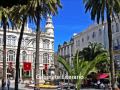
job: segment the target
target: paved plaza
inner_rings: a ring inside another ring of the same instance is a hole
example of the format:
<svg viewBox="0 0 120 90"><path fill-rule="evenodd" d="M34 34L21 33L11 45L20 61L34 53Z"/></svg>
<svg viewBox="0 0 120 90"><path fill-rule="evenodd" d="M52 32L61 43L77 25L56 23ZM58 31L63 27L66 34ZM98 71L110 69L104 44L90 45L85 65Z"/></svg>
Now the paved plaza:
<svg viewBox="0 0 120 90"><path fill-rule="evenodd" d="M25 87L25 84L19 84L19 90L35 90L33 88L27 88L27 87ZM14 84L14 81L11 81L10 90L14 90L14 86L15 84ZM100 89L81 89L81 90L100 90ZM40 90L57 90L57 89L40 89ZM3 90L1 89L1 80L0 80L0 90ZM71 89L71 90L75 90L75 89ZM65 90L65 89L62 89L62 90ZM7 88L5 90L7 90ZM102 89L101 90L102 90Z"/></svg>

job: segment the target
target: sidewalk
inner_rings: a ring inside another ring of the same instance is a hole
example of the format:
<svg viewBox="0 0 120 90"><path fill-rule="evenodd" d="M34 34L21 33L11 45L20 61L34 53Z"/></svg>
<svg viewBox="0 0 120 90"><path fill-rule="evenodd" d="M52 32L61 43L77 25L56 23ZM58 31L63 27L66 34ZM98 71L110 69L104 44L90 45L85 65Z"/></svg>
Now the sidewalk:
<svg viewBox="0 0 120 90"><path fill-rule="evenodd" d="M26 88L25 85L26 84L19 84L19 88L21 89L18 90L34 90L32 89ZM14 86L15 88L14 84L15 86L14 80L9 81L11 82L10 85L10 90L14 90ZM0 90L2 90L1 87L1 79L0 82ZM7 90L7 86L6 89L4 90Z"/></svg>
<svg viewBox="0 0 120 90"><path fill-rule="evenodd" d="M33 90L35 89L27 88L25 86L25 84L19 84L19 90ZM14 84L15 86L14 81L15 80L11 80L10 89L10 90L14 90ZM80 89L83 90L103 90L101 89ZM56 89L39 89L42 90L58 90ZM0 90L2 90L1 87L1 79L0 82ZM7 89L8 88L4 89L7 90ZM65 90L67 89L62 89ZM70 89L73 90L75 89Z"/></svg>

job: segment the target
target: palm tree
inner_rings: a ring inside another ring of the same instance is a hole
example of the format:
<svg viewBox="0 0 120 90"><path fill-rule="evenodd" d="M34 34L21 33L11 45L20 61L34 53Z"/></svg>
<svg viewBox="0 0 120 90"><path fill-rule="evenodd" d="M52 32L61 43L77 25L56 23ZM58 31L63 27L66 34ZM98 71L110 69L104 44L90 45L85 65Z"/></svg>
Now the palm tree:
<svg viewBox="0 0 120 90"><path fill-rule="evenodd" d="M68 62L67 64L67 61L63 58L60 56L58 57L58 61L62 64L68 73L69 76L76 76L81 77L77 79L75 85L76 83L77 90L80 90L80 86L83 79L84 78L85 79L89 73L95 69L96 64L97 64L102 61L106 60L107 56L106 52L105 54L104 52L98 55L91 61L87 61L83 59L81 59L80 55L79 57L79 52L77 52L73 60L73 66L72 68Z"/></svg>
<svg viewBox="0 0 120 90"><path fill-rule="evenodd" d="M31 19L30 13L31 15L30 10L30 9L28 5L30 4L25 4L27 5L23 4L25 5L20 6L22 5L14 6L12 11L11 14L12 20L15 24L16 23L18 24L15 26L20 27L20 25L22 25L21 28L20 36L19 37L17 50L16 57L16 70L15 85L15 90L18 90L19 74L19 70L20 56L20 52L21 44L24 32L24 28L27 21L27 17L30 17Z"/></svg>
<svg viewBox="0 0 120 90"><path fill-rule="evenodd" d="M3 78L6 79L6 30L8 22L7 21L7 17L6 19L5 14L8 14L5 9L5 8L0 7L0 18L1 20L0 21L2 21L3 31Z"/></svg>
<svg viewBox="0 0 120 90"><path fill-rule="evenodd" d="M15 1L14 3L10 1L6 2L7 1L2 0L0 4L0 21L3 27L3 78L6 79L6 33L7 25L9 29L9 21L11 21L9 15L11 13L9 13L11 10L12 6L17 4L18 2ZM8 5L8 3L9 3L9 4Z"/></svg>
<svg viewBox="0 0 120 90"><path fill-rule="evenodd" d="M12 5L11 7L13 7L13 4L18 5L19 4L23 5L23 4L25 5L26 3L28 8L29 7L29 9L27 8L28 12L30 13L31 16L30 17L32 17L32 19L34 19L34 21L36 24L37 25L37 29L36 29L36 59L35 59L35 71L37 71L35 72L35 82L38 82L36 81L36 76L38 74L39 71L38 71L39 70L39 39L40 39L40 33L39 33L40 32L40 19L41 19L41 14L43 17L46 17L46 14L48 14L48 13L51 14L52 13L52 14L56 14L57 13L57 8L62 6L61 5L59 0L49 0L48 2L47 0L45 1L45 0L40 0L38 1L38 0L31 0L29 1L29 4L27 0L26 1L19 2L18 0L17 3L16 2L14 3L13 1L12 4L9 4ZM19 42L18 43L17 55L16 55L16 79L15 79L15 90L18 90L18 75L19 75L19 54L20 54L20 46L21 46L21 41L23 36L24 26L27 16L24 17L24 15L23 15L23 18L22 21L24 21L22 22L21 33L20 33ZM21 10L18 10L19 11L19 13L18 12L16 12L17 13L17 15L16 14L13 14L13 15L16 15L17 17L21 15L20 12L21 12ZM5 5L5 2L4 1L2 1L3 5ZM22 10L23 13L25 13L25 9L24 10ZM12 18L16 16L13 16ZM14 8L16 8L15 6ZM18 14L20 14L20 15L18 15ZM9 5L7 4L7 5ZM38 5L36 6L36 5ZM11 1L10 1L11 2ZM8 3L8 2L7 3ZM19 3L18 2L19 2ZM18 16L17 15L18 15ZM20 17L19 17L20 18ZM6 45L5 45L6 46ZM37 74L36 74L37 73Z"/></svg>
<svg viewBox="0 0 120 90"><path fill-rule="evenodd" d="M7 16L5 15L9 16L9 20L7 21L10 21L13 25L11 26L17 26L19 24L19 26L22 18L22 24L21 31L19 39L17 52L16 59L16 71L15 86L15 90L18 90L18 82L19 68L19 62L20 48L23 35L24 27L26 20L27 17L23 14L22 13L23 17L23 18L20 16L23 11L24 11L23 8L25 8L24 5L27 4L27 0L25 1L17 0L19 1L12 1L14 0L10 1L10 0L8 2L4 1L2 1L2 4L5 10L5 12L7 8L5 7L9 7L9 15L8 13L6 14L1 15L3 16ZM6 51L6 29L5 31L4 29L5 34L4 36L5 38L4 40L5 44L4 46ZM3 67L7 65L4 65L7 63L5 62L6 60L3 61L6 63L3 63ZM5 52L3 58L6 58L5 55L6 57L6 53ZM6 69L5 67L4 72L6 75ZM8 17L5 17L5 19L6 21ZM15 24L16 22L17 24L17 25ZM5 27L4 25L3 28ZM22 8L21 6L22 4Z"/></svg>
<svg viewBox="0 0 120 90"><path fill-rule="evenodd" d="M48 0L50 1L46 0L38 0L40 1L36 0L32 0L31 3L31 5L30 6L33 11L31 12L34 13L35 18L36 20L35 19L36 23L35 21L36 25L36 28L37 26L36 31L36 50L35 65L35 75L34 73L35 86L40 82L38 81L40 80L36 79L36 75L40 74L39 73L39 43L41 30L40 29L40 21L41 23L40 19L43 17L45 17L46 19L47 14L53 14L53 15L57 14L59 6L60 8L61 6L60 1L58 0Z"/></svg>
<svg viewBox="0 0 120 90"><path fill-rule="evenodd" d="M92 43L90 42L88 46L82 49L83 50L79 52L80 56L84 58L85 60L89 61L94 60L95 57L100 54L104 52L108 52L102 47L102 44L98 43L100 44L96 43Z"/></svg>
<svg viewBox="0 0 120 90"><path fill-rule="evenodd" d="M84 48L83 49L83 50L79 52L79 54L81 58L84 58L84 60L89 61L90 61L94 60L96 56L102 53L107 53L107 52L102 46L102 44L98 43L92 43L90 42L88 46ZM96 67L99 71L104 72L108 72L108 67L109 69L108 63L109 65L108 59L104 61L103 61L96 65Z"/></svg>
<svg viewBox="0 0 120 90"><path fill-rule="evenodd" d="M18 80L19 76L18 78L19 72L18 74L19 70L19 66L18 68L19 64L19 60L20 50L21 42L23 35L25 20L26 22L27 16L28 16L30 20L32 20L36 23L37 27L36 32L36 52L35 65L35 69L36 72L35 72L35 77L36 79L36 76L38 74L39 74L39 47L40 31L40 23L41 15L45 17L45 16L48 12L51 13L51 11L54 15L57 11L57 9L56 5L53 9L53 7L56 2L44 2L44 5L48 6L47 5L48 3L48 5L52 4L54 5L48 8L48 7L43 7L41 8L42 5L41 2L33 0L30 0L27 4L27 5L22 8L24 9L18 8L16 10L16 6L13 14L14 16L15 14L14 19L16 22L16 16L18 20L18 18L21 18L21 15L23 17L22 22L23 20L22 24L21 31L19 39L17 52L16 59L16 73L15 86L15 90L18 90ZM38 80L35 79L35 81L37 84L38 82ZM59 4L58 1L57 3ZM37 8L36 6L37 4ZM37 72L38 73L36 74L36 73Z"/></svg>
<svg viewBox="0 0 120 90"><path fill-rule="evenodd" d="M26 14L27 11L28 13L28 9L26 9L26 6L28 8L27 5L21 5L23 6L19 5L18 6L14 6L12 11L14 12L11 12L12 21L15 23L17 23L16 27L17 26L23 25L21 27L20 37L19 35L19 37L17 50L16 57L16 70L15 83L15 90L18 90L19 76L19 71L20 57L20 52L21 44L24 32L24 28L27 21L27 18L29 14L30 13Z"/></svg>
<svg viewBox="0 0 120 90"><path fill-rule="evenodd" d="M105 16L107 20L108 30L109 47L109 51L110 61L111 80L112 86L111 84L112 89L114 89L115 81L115 71L113 57L112 52L113 54L112 43L112 35L111 24L112 18L116 17L120 11L120 1L118 0L83 0L83 2L85 5L86 12L88 12L88 10L91 14L91 18L92 20L96 20L99 25L100 20L101 20L103 24Z"/></svg>

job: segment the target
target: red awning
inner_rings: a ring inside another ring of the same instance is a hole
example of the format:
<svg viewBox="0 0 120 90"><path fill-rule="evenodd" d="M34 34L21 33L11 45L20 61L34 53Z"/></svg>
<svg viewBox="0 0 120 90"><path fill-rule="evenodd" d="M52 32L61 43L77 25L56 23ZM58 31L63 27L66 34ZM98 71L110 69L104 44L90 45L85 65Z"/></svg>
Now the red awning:
<svg viewBox="0 0 120 90"><path fill-rule="evenodd" d="M103 74L99 74L97 78L98 79L103 79L108 77L109 75L105 73L101 73Z"/></svg>

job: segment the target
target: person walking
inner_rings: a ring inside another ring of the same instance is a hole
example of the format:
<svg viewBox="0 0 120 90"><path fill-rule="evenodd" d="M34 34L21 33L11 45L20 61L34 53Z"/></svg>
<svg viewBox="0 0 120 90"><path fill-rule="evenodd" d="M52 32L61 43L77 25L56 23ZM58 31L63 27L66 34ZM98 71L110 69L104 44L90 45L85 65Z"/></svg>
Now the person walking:
<svg viewBox="0 0 120 90"><path fill-rule="evenodd" d="M7 82L7 86L8 90L10 89L10 79L8 78Z"/></svg>

